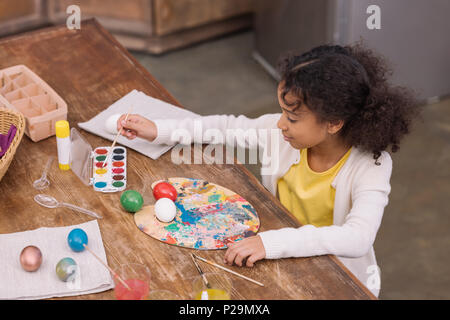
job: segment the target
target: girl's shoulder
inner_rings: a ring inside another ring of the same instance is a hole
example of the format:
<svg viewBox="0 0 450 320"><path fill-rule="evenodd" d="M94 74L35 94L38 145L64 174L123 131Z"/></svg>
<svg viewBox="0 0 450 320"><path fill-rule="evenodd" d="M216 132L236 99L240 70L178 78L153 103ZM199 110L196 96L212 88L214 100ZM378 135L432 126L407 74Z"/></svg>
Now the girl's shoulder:
<svg viewBox="0 0 450 320"><path fill-rule="evenodd" d="M355 165L372 167L373 166L379 167L381 166L385 167L386 166L392 165L392 159L390 154L386 151L382 151L379 158L375 159L372 152L365 151L360 149L354 146L350 155L349 160L353 157L353 161L355 162Z"/></svg>
<svg viewBox="0 0 450 320"><path fill-rule="evenodd" d="M361 150L359 148L353 147L349 157L336 178L335 182L344 181L348 182L352 181L352 184L369 183L389 183L390 178L392 171L392 159L389 153L385 151L381 152L380 156L376 161L373 156L373 153Z"/></svg>

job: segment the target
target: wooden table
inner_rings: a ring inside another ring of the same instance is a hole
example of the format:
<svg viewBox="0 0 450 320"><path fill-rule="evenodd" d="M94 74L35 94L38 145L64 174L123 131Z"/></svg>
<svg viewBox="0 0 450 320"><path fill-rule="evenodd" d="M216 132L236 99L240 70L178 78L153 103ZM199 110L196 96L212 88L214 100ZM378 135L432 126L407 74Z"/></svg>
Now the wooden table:
<svg viewBox="0 0 450 320"><path fill-rule="evenodd" d="M94 20L82 22L82 30L69 30L64 26L53 27L0 40L0 68L24 63L40 76L59 93L69 106L68 121L72 127L93 117L133 89L140 90L149 95L176 105L180 105L111 35ZM150 238L136 227L132 215L122 210L120 204L120 193L102 194L82 184L71 171L63 172L58 169L55 161L49 173L51 184L46 193L66 202L93 209L105 216L99 222L109 265L114 269L121 264L135 262L146 264L152 272L152 289L170 289L182 298L191 298L192 282L198 274L190 258L190 254L193 250L169 245ZM264 283L266 287L260 287L229 274L233 282L232 299L372 299L376 298L333 256L318 257L259 261L254 268L230 267L234 270ZM150 183L165 177L180 176L200 178L215 182L240 194L252 204L260 216L262 231L284 227L298 227L298 223L280 203L243 165L174 165L170 160L170 151L155 161L129 149L128 160L128 189L134 189L143 193L145 205L154 203ZM44 227L68 226L90 221L90 217L63 208L51 209L41 207L32 199L37 192L32 186L32 182L39 177L49 155L56 155L56 139L52 137L36 143L24 136L9 170L0 183L0 233L12 233ZM111 145L111 142L81 130L83 136L94 147ZM110 290L102 293L72 297L76 299L114 299L114 292ZM221 264L225 250L200 252L203 257ZM199 262L205 271L220 271L213 267Z"/></svg>

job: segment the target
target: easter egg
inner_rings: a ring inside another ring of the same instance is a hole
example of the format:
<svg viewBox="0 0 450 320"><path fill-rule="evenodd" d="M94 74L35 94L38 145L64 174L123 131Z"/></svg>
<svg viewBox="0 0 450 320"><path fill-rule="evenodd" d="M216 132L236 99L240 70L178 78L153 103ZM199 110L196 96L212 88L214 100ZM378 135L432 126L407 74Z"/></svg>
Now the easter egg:
<svg viewBox="0 0 450 320"><path fill-rule="evenodd" d="M25 271L32 272L38 270L42 263L42 254L39 248L35 246L27 246L21 251L20 258L20 263L22 267Z"/></svg>
<svg viewBox="0 0 450 320"><path fill-rule="evenodd" d="M142 195L138 192L134 190L128 190L124 192L123 192L120 198L120 201L122 206L127 212L134 213L138 211L142 208L143 204L143 199Z"/></svg>
<svg viewBox="0 0 450 320"><path fill-rule="evenodd" d="M105 122L105 130L109 133L113 134L117 134L118 130L117 129L117 122L118 120L121 116L121 114L114 114L110 116L109 116Z"/></svg>
<svg viewBox="0 0 450 320"><path fill-rule="evenodd" d="M76 252L80 252L84 250L84 245L88 245L88 237L84 230L80 229L76 228L78 229L73 229L69 234L67 240L69 245L72 250Z"/></svg>
<svg viewBox="0 0 450 320"><path fill-rule="evenodd" d="M167 198L162 198L158 200L157 200L154 207L156 217L162 222L166 222L166 223L171 221L175 218L176 214L176 207L174 203L171 199Z"/></svg>
<svg viewBox="0 0 450 320"><path fill-rule="evenodd" d="M174 186L167 182L160 182L154 186L153 190L153 194L155 199L158 200L162 198L168 198L174 201L177 199L177 192Z"/></svg>
<svg viewBox="0 0 450 320"><path fill-rule="evenodd" d="M57 263L56 268L56 273L58 277L61 281L67 282L68 281L72 281L76 275L78 266L76 262L71 258L67 257L62 259Z"/></svg>

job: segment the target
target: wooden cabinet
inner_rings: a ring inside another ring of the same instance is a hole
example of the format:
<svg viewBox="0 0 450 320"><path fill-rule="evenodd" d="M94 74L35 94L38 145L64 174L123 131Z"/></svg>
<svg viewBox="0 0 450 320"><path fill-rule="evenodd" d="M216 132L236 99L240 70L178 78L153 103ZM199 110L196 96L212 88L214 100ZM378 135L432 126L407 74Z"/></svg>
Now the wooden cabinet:
<svg viewBox="0 0 450 320"><path fill-rule="evenodd" d="M47 22L45 6L44 0L0 0L0 36L4 36L8 34L20 32L43 25Z"/></svg>
<svg viewBox="0 0 450 320"><path fill-rule="evenodd" d="M164 35L183 30L231 18L245 13L249 13L253 11L253 6L252 1L240 0L154 0L154 10L155 14L154 18L155 34L160 35Z"/></svg>
<svg viewBox="0 0 450 320"><path fill-rule="evenodd" d="M48 16L50 21L54 23L63 23L67 17L66 9L69 5L76 4L81 8L81 19L96 17L102 25L106 27L124 46L130 49L141 50L156 54L161 53L251 26L254 8L254 0L77 0L48 0Z"/></svg>

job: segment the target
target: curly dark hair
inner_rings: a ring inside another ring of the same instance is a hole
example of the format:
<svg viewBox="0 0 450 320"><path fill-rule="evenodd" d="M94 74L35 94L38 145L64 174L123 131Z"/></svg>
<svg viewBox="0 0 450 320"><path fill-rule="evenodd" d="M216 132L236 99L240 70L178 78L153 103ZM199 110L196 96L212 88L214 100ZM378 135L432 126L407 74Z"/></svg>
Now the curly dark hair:
<svg viewBox="0 0 450 320"><path fill-rule="evenodd" d="M389 85L387 77L392 73L387 64L386 59L367 48L359 41L352 45L345 46L333 45L322 45L302 54L290 52L280 58L277 67L281 77L282 88L281 97L287 105L299 107L303 102L314 113L320 122L343 120L344 124L339 133L350 144L368 152L372 152L377 165L382 152L391 146L392 153L398 151L401 138L409 132L412 120L421 113L419 104L412 90L402 87ZM293 103L288 103L284 97L290 92L298 99Z"/></svg>

